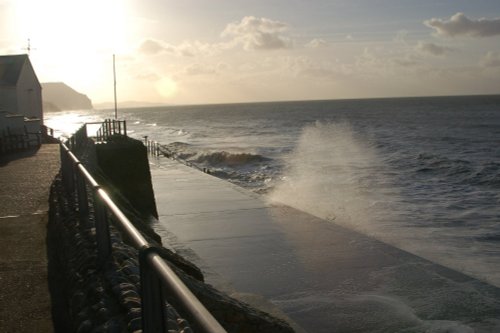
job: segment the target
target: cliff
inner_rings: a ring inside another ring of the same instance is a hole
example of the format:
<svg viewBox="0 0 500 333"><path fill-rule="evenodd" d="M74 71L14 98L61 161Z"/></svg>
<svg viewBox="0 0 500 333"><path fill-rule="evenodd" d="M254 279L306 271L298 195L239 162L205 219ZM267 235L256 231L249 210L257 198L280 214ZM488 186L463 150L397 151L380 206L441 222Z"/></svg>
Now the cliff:
<svg viewBox="0 0 500 333"><path fill-rule="evenodd" d="M79 109L94 109L91 100L85 95L78 92L64 83L60 82L53 82L51 83L42 83L42 93L44 108L45 111L75 110Z"/></svg>

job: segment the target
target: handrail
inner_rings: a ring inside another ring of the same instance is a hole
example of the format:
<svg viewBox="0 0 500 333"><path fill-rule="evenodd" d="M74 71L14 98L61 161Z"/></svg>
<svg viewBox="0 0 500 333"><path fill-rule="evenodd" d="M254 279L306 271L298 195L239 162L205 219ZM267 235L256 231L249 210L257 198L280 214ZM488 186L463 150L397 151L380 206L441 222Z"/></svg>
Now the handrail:
<svg viewBox="0 0 500 333"><path fill-rule="evenodd" d="M225 333L226 331L166 263L162 258L157 248L148 242L113 201L65 144L61 141L60 145L61 161L61 171L64 185L70 193L76 192L77 196L81 222L88 221L89 204L87 196L87 184L90 188L94 198L95 221L98 259L98 264L101 268L108 262L112 251L110 238L108 214L115 216L115 222L126 235L133 245L139 252L139 263L141 283L141 298L143 333L162 333L168 331L163 290L169 292L180 310L189 316L188 320L202 333ZM79 146L79 142L74 142L75 146Z"/></svg>
<svg viewBox="0 0 500 333"><path fill-rule="evenodd" d="M116 135L120 135L127 136L126 120L121 121L113 119L107 119L106 118L97 132L96 137L98 141L106 141L112 136Z"/></svg>
<svg viewBox="0 0 500 333"><path fill-rule="evenodd" d="M42 124L41 127L41 131L43 136L49 136L53 138L54 138L54 129Z"/></svg>
<svg viewBox="0 0 500 333"><path fill-rule="evenodd" d="M148 153L153 156L157 156L156 157L160 156L161 151L160 148L160 143L156 141L150 140L148 140L148 136L144 136L144 144L146 148Z"/></svg>

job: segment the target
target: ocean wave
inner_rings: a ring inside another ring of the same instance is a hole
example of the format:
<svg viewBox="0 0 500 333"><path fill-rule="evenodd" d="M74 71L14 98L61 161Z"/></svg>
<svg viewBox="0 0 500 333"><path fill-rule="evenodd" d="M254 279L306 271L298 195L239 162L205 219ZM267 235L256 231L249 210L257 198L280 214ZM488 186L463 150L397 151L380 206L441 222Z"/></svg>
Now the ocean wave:
<svg viewBox="0 0 500 333"><path fill-rule="evenodd" d="M259 154L243 152L214 151L186 143L182 142L174 142L167 145L161 145L161 151L164 156L176 159L205 171L219 178L227 180L233 183L260 193L265 193L270 187L272 181L280 171L280 166L272 159Z"/></svg>
<svg viewBox="0 0 500 333"><path fill-rule="evenodd" d="M184 162L188 162L190 158L196 155L196 151L194 151L192 145L182 142L174 142L167 145L161 145L160 148L161 153L168 158L171 158L183 161Z"/></svg>
<svg viewBox="0 0 500 333"><path fill-rule="evenodd" d="M460 176L464 177L470 175L474 172L473 164L469 161L460 159L451 159L437 155L424 153L418 155L417 160L416 173L440 173L446 176Z"/></svg>
<svg viewBox="0 0 500 333"><path fill-rule="evenodd" d="M437 176L442 180L446 179L456 184L480 186L490 186L496 188L500 187L500 163L494 162L489 162L483 163L475 161L474 162L462 159L452 159L434 154L423 153L418 155L415 170L417 174L425 175L427 174L432 177Z"/></svg>
<svg viewBox="0 0 500 333"><path fill-rule="evenodd" d="M496 188L500 187L500 163L494 162L489 162L481 166L479 170L475 173L471 179L472 182L478 185L484 185L491 186Z"/></svg>
<svg viewBox="0 0 500 333"><path fill-rule="evenodd" d="M224 151L218 151L220 152L203 153L195 158L192 162L202 164L208 166L223 166L238 167L246 165L255 164L269 161L270 159L258 154L242 153L231 153Z"/></svg>

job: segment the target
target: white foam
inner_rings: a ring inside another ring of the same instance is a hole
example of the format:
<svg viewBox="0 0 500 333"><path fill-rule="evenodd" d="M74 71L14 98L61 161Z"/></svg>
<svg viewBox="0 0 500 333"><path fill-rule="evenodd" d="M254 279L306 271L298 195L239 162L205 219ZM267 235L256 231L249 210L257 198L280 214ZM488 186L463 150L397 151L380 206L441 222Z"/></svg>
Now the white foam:
<svg viewBox="0 0 500 333"><path fill-rule="evenodd" d="M380 188L388 182L381 179L382 174L373 174L378 170L382 170L384 166L375 149L369 145L369 141L360 139L354 132L348 123L317 123L303 129L302 134L294 151L288 158L288 165L282 182L277 185L270 195L271 200L280 202L297 208L317 216L370 233L376 233L379 229L374 227L375 219L382 221L391 219L389 205L395 199L384 192L388 193L387 188Z"/></svg>

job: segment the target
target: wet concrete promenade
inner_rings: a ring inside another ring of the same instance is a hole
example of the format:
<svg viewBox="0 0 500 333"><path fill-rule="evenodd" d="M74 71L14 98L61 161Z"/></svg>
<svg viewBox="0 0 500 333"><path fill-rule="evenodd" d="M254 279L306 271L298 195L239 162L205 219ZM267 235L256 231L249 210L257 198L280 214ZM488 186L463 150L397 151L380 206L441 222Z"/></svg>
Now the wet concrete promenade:
<svg viewBox="0 0 500 333"><path fill-rule="evenodd" d="M48 213L48 203L50 186L59 169L59 146L55 144L43 144L39 150L13 154L6 159L0 161L0 315L0 332L39 332L44 333L53 331L50 298L47 277L47 251L46 244Z"/></svg>
<svg viewBox="0 0 500 333"><path fill-rule="evenodd" d="M160 220L155 230L162 236L165 246L170 246L196 263L206 272L208 282L241 295L258 295L253 299L265 298L309 333L332 332L441 332L458 330L462 331L495 332L500 326L500 293L499 289L455 271L443 267L358 233L283 205L269 203L263 198L229 183L174 161L163 158L158 162L154 162L151 171Z"/></svg>

